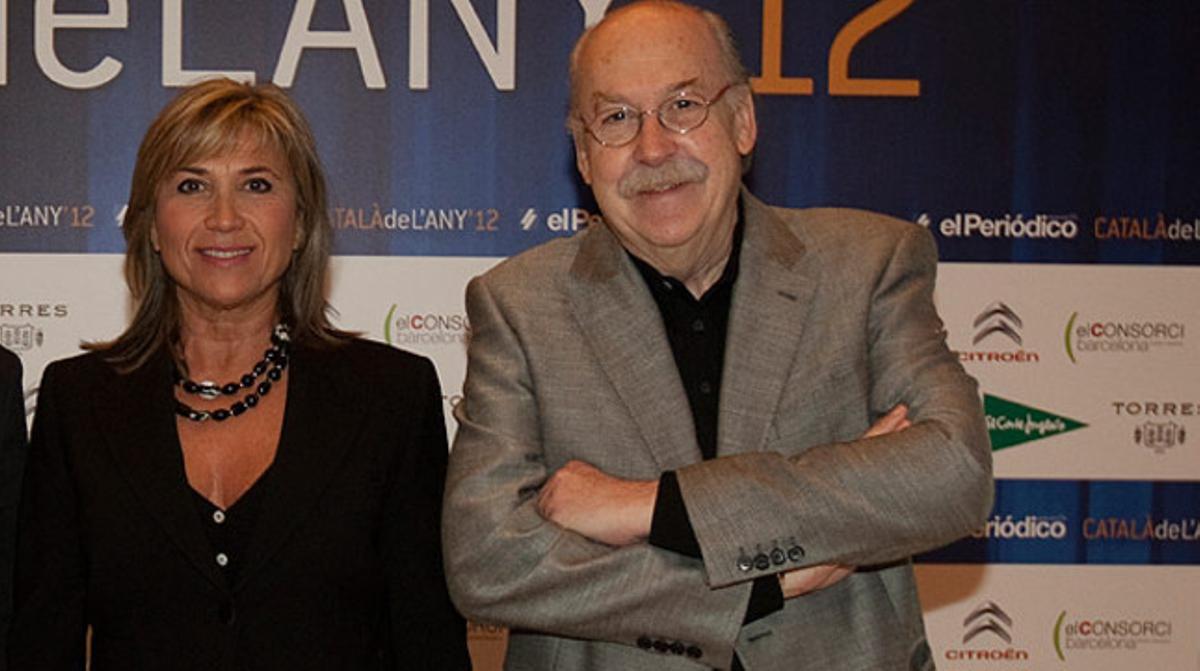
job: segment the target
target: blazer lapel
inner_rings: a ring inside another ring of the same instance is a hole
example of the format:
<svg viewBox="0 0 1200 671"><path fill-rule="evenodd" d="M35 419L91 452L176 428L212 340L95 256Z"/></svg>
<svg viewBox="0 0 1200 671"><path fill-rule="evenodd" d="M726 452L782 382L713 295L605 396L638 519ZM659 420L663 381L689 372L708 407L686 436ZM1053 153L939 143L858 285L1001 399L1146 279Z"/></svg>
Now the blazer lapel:
<svg viewBox="0 0 1200 671"><path fill-rule="evenodd" d="M617 240L605 226L594 226L586 233L572 268L567 290L577 321L608 379L626 406L660 469L671 470L699 461L701 456L696 440L690 410L667 339L658 308L637 271Z"/></svg>
<svg viewBox="0 0 1200 671"><path fill-rule="evenodd" d="M93 394L96 425L122 473L150 516L156 520L170 539L199 572L217 586L225 586L225 581L212 559L210 547L194 504L185 473L182 452L177 435L171 377L172 361L164 349L140 368L128 374L113 376L104 389Z"/></svg>
<svg viewBox="0 0 1200 671"><path fill-rule="evenodd" d="M261 485L267 490L262 494L258 520L246 551L245 564L233 589L238 590L259 570L267 566L273 556L309 514L338 469L350 446L357 442L357 429L363 425L360 419L368 404L355 401L361 394L334 361L335 350L317 350L294 345L290 357L286 410L276 456L268 477Z"/></svg>
<svg viewBox="0 0 1200 671"><path fill-rule="evenodd" d="M811 307L811 298L817 282L802 263L806 250L803 244L767 206L743 189L742 198L745 229L737 282L735 286L728 327L720 406L718 448L719 456L759 450L763 447L786 381L790 373Z"/></svg>

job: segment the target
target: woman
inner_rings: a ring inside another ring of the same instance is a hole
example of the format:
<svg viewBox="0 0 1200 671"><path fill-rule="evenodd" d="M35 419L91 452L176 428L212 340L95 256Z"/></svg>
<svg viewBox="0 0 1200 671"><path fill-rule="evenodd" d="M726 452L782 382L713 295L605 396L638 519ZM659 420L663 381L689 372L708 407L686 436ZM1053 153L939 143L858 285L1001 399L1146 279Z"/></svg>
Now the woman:
<svg viewBox="0 0 1200 671"><path fill-rule="evenodd" d="M324 180L311 131L297 108L278 87L211 80L184 90L153 122L139 150L124 227L127 245L125 272L136 310L130 327L112 342L89 346L90 353L49 365L42 381L20 513L14 624L10 634L10 670L83 669L86 627L91 626L91 669L469 669L464 622L447 599L440 552L439 515L447 452L438 380L428 359L352 337L331 327L324 295L331 238Z"/></svg>

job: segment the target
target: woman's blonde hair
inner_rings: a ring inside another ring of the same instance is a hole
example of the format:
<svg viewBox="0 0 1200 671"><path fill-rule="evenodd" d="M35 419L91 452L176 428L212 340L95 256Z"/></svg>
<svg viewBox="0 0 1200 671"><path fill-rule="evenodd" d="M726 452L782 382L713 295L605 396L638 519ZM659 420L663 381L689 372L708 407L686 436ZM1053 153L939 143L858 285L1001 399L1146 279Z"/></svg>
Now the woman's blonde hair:
<svg viewBox="0 0 1200 671"><path fill-rule="evenodd" d="M327 190L312 131L297 105L280 88L272 84L249 85L228 79L212 79L190 86L164 107L149 127L139 147L127 207L122 224L126 245L124 272L135 314L127 329L112 342L86 344L85 348L104 352L105 358L125 372L140 367L161 347L173 346L178 339L180 315L174 280L167 273L152 242L158 188L165 179L185 165L232 151L243 144L248 134L264 146L278 149L285 159L295 182L300 243L280 283L280 317L291 326L292 339L316 345L337 343L347 335L330 324L325 289L333 233L328 217Z"/></svg>

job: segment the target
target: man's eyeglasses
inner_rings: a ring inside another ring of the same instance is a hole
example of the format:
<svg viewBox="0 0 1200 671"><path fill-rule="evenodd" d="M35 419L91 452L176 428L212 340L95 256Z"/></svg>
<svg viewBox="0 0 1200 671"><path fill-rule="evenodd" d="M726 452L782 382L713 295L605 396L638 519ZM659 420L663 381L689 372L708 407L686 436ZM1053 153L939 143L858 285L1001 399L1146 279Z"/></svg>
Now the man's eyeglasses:
<svg viewBox="0 0 1200 671"><path fill-rule="evenodd" d="M584 127L602 146L617 147L627 144L636 138L641 129L644 115L654 113L662 127L680 134L685 134L701 126L708 119L709 110L735 83L730 83L719 90L710 100L691 91L683 91L671 96L653 109L640 110L624 104L599 110L592 122L584 122Z"/></svg>

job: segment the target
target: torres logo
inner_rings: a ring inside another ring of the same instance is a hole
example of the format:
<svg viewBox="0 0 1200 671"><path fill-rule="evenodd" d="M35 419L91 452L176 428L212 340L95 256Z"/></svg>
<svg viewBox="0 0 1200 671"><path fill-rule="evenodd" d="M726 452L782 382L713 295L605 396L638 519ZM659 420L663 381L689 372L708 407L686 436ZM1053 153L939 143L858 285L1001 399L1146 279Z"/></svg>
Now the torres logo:
<svg viewBox="0 0 1200 671"><path fill-rule="evenodd" d="M1118 400L1111 403L1115 416L1146 418L1144 422L1135 425L1132 432L1135 443L1153 451L1157 454L1164 454L1168 450L1184 443L1187 437L1187 426L1173 419L1179 417L1193 417L1200 413L1200 403L1188 400L1156 400Z"/></svg>
<svg viewBox="0 0 1200 671"><path fill-rule="evenodd" d="M986 601L978 606L965 617L963 624L962 648L947 649L944 654L945 658L950 661L979 661L1000 662L1029 660L1029 653L1027 649L1013 647L1013 638L1014 621L999 605L992 601Z"/></svg>
<svg viewBox="0 0 1200 671"><path fill-rule="evenodd" d="M984 398L984 409L986 422L993 451L998 451L1006 448L1083 428L1088 425L1076 420L985 393Z"/></svg>
<svg viewBox="0 0 1200 671"><path fill-rule="evenodd" d="M0 324L0 345L12 351L28 351L43 344L45 336L43 330L27 323L28 324Z"/></svg>
<svg viewBox="0 0 1200 671"><path fill-rule="evenodd" d="M1184 442L1186 438L1186 432L1185 427L1174 422L1146 422L1134 429L1135 442L1153 451L1157 454L1164 454L1168 449Z"/></svg>
<svg viewBox="0 0 1200 671"><path fill-rule="evenodd" d="M972 345L977 346L986 342L996 348L1008 344L1008 348L1002 349L958 351L960 361L967 362L998 363L1034 363L1040 361L1040 354L1022 349L1024 341L1021 331L1024 327L1022 319L1011 307L1002 301L994 301L983 309L975 318L972 325L974 331Z"/></svg>
<svg viewBox="0 0 1200 671"><path fill-rule="evenodd" d="M43 319L64 318L69 315L68 305L63 303L0 303L0 317L32 319Z"/></svg>
<svg viewBox="0 0 1200 671"><path fill-rule="evenodd" d="M0 322L0 345L14 351L27 351L42 346L45 340L45 331L39 324L43 320L55 320L67 318L70 313L69 306L65 303L0 303L0 318L20 320L15 322Z"/></svg>

